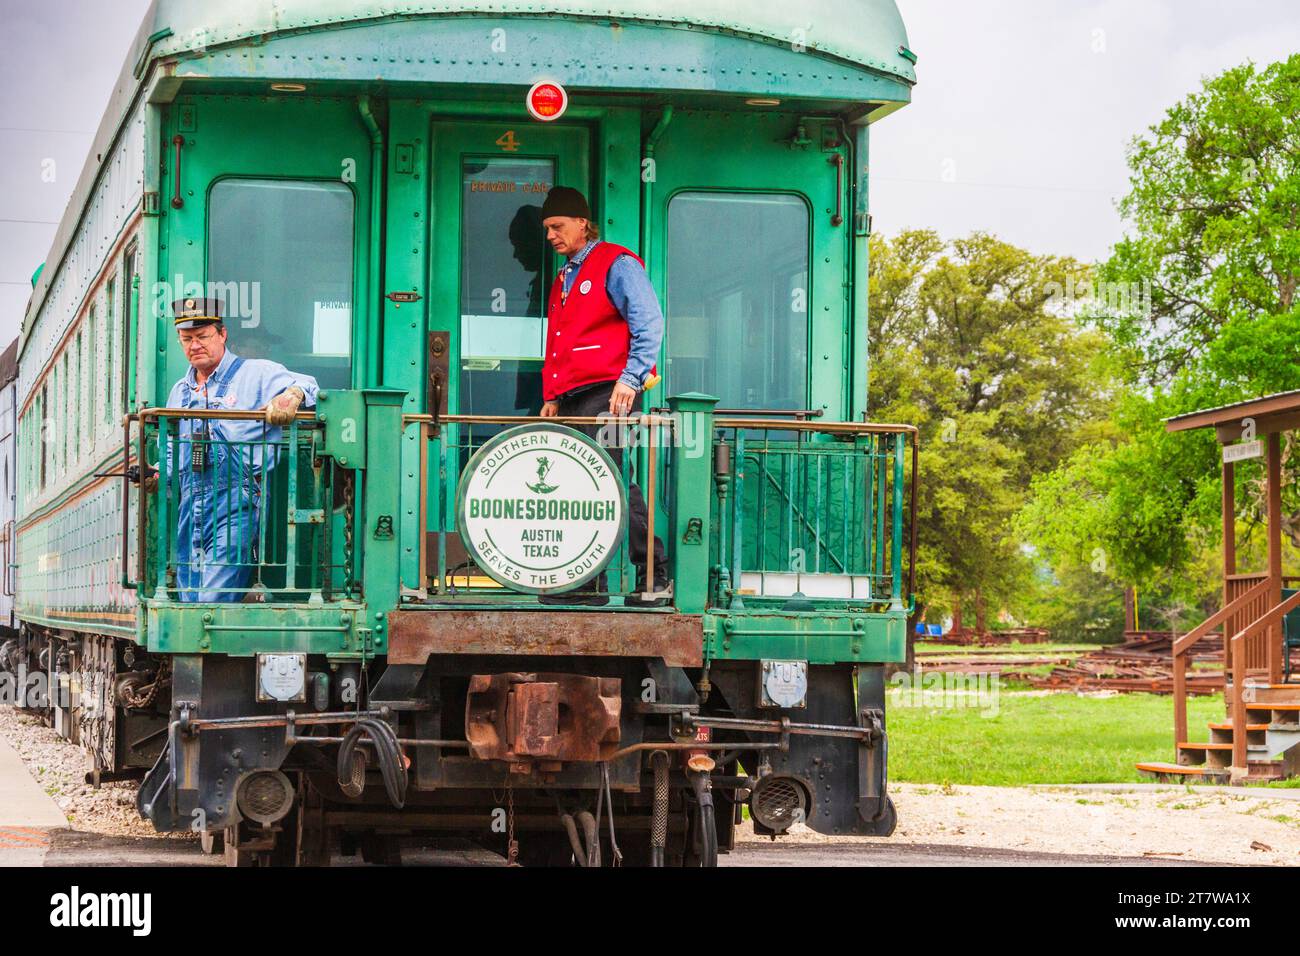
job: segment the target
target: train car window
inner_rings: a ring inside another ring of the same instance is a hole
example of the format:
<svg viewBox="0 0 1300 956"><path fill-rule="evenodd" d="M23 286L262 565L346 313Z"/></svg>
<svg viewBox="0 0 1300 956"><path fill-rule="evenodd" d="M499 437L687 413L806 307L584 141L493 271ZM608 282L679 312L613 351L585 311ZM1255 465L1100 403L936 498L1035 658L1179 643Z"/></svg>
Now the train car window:
<svg viewBox="0 0 1300 956"><path fill-rule="evenodd" d="M51 454L48 439L47 417L48 413L49 388L46 384L42 389L39 400L40 410L39 416L40 430L40 443L41 451L40 460L39 489L43 490L46 485L48 468L47 463Z"/></svg>
<svg viewBox="0 0 1300 956"><path fill-rule="evenodd" d="M107 281L105 309L100 336L95 347L101 349L106 364L106 375L104 381L104 394L102 398L103 421L110 424L113 420L113 402L115 378L114 373L115 357L113 329L116 311L116 276ZM102 340L102 347L98 344Z"/></svg>
<svg viewBox="0 0 1300 956"><path fill-rule="evenodd" d="M807 204L797 196L773 193L680 192L671 199L667 219L666 333L668 361L667 384L672 393L696 391L719 396L721 408L792 409L807 407L808 286L810 221Z"/></svg>
<svg viewBox="0 0 1300 956"><path fill-rule="evenodd" d="M543 356L545 272L548 249L541 224L541 204L555 179L555 160L539 158L469 157L462 162L461 175L462 233L460 299L460 408L469 414L532 415L542 405L541 370Z"/></svg>
<svg viewBox="0 0 1300 956"><path fill-rule="evenodd" d="M98 404L98 385L91 376L92 370L97 369L98 348L97 337L98 333L97 310L92 306L88 316L83 355L86 369L86 393L87 429L92 447L99 422L97 414Z"/></svg>
<svg viewBox="0 0 1300 956"><path fill-rule="evenodd" d="M81 399L85 365L83 356L84 328L79 330L72 344L71 361L71 373L68 410L71 429L69 454L71 463L77 463L81 457L81 416L78 412L82 406Z"/></svg>
<svg viewBox="0 0 1300 956"><path fill-rule="evenodd" d="M61 430L59 446L60 448L61 472L71 466L73 460L72 443L73 428L69 425L73 421L74 411L72 376L74 370L70 348L64 352L61 379L61 396L60 407L63 425Z"/></svg>
<svg viewBox="0 0 1300 956"><path fill-rule="evenodd" d="M132 324L137 317L131 314L132 283L137 273L138 249L133 242L124 255L122 275L122 300L120 312L115 318L113 331L115 348L120 356L116 371L118 385L112 411L113 421L131 406L131 397L128 393L129 383L129 370L132 358L131 347L132 339L136 331Z"/></svg>
<svg viewBox="0 0 1300 956"><path fill-rule="evenodd" d="M279 180L225 179L213 185L209 200L207 277L210 294L223 300L232 349L242 357L274 359L295 371L314 375L322 388L349 388L351 381L354 220L354 195L343 183Z"/></svg>

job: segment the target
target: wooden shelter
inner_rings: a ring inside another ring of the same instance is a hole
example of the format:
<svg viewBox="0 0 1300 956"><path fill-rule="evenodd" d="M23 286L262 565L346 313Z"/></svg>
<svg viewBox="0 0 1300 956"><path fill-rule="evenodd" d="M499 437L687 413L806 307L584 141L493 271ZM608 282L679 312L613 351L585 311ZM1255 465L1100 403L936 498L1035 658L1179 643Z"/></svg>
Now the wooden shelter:
<svg viewBox="0 0 1300 956"><path fill-rule="evenodd" d="M1139 768L1158 777L1205 777L1235 780L1286 777L1300 771L1300 683L1283 684L1286 645L1284 617L1300 605L1300 590L1287 594L1288 586L1299 581L1282 575L1281 432L1300 428L1300 391L1292 391L1174 417L1165 422L1170 433L1212 427L1222 448L1223 599L1221 609L1173 644L1176 765L1140 764ZM1211 724L1209 742L1188 742L1186 679L1191 648L1204 636L1221 629L1223 633L1223 660L1227 722ZM1236 462L1265 457L1267 527L1267 567L1261 571L1238 569L1235 530L1235 498Z"/></svg>

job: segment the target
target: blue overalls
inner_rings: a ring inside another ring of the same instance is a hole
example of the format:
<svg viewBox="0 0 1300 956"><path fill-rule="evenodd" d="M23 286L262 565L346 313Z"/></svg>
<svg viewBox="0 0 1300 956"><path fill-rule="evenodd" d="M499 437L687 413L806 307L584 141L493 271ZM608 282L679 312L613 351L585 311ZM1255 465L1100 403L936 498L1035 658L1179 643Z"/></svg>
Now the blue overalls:
<svg viewBox="0 0 1300 956"><path fill-rule="evenodd" d="M258 561L259 518L263 478L277 463L284 429L258 421L221 421L197 419L174 419L180 441L174 454L170 445L160 467L160 487L175 487L167 481L176 454L180 489L177 530L176 585L181 601L240 601L251 584ZM203 387L198 386L193 368L174 386L168 400L168 408L258 410L292 385L304 391L303 407L314 407L319 387L313 377L289 372L283 365L265 360L245 360L228 351Z"/></svg>

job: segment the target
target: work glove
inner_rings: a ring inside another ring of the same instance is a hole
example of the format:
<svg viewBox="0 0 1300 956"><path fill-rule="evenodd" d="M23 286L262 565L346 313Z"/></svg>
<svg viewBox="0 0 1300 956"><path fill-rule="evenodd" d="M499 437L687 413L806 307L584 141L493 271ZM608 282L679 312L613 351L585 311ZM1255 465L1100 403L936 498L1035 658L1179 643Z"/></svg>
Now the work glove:
<svg viewBox="0 0 1300 956"><path fill-rule="evenodd" d="M274 426L287 426L292 422L299 408L305 397L302 390L294 385L273 398L265 408L265 415L267 423Z"/></svg>
<svg viewBox="0 0 1300 956"><path fill-rule="evenodd" d="M143 486L146 493L152 494L157 491L159 483L159 473L156 468L146 465ZM125 469L125 476L130 483L135 484L141 482L140 465L131 465Z"/></svg>

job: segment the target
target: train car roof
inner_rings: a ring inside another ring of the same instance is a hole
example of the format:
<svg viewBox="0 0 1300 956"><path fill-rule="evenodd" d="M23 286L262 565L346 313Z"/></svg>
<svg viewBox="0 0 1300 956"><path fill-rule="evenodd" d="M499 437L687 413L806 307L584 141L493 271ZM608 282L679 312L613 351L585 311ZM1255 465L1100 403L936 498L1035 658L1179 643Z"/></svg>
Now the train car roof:
<svg viewBox="0 0 1300 956"><path fill-rule="evenodd" d="M530 16L685 24L745 34L787 44L801 43L806 48L915 82L914 58L908 50L906 30L895 0L747 0L742 4L732 0L608 0L599 3L580 0L441 0L279 0L273 4L263 0L155 0L145 22L145 38L169 29L169 36L158 38L155 55L165 56L203 47L296 30L390 18L427 15Z"/></svg>
<svg viewBox="0 0 1300 956"><path fill-rule="evenodd" d="M38 312L60 268L81 216L68 214L81 209L94 186L102 162L152 75L154 63L229 45L261 44L277 37L321 28L361 26L368 23L432 16L503 16L676 25L750 38L863 68L908 90L915 82L915 56L909 48L906 30L895 0L747 0L742 6L734 0L615 0L601 4L574 0L546 0L545 4L523 0L300 0L221 0L153 0L133 43L51 247L46 267L37 281L27 307L18 341L20 354L26 343L30 316Z"/></svg>

